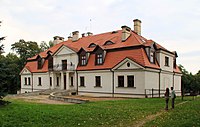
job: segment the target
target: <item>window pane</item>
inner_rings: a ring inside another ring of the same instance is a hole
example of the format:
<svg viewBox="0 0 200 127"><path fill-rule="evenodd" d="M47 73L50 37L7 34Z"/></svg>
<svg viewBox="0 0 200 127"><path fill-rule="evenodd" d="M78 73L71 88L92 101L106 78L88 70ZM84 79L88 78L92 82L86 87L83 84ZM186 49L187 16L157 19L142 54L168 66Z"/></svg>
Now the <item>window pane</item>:
<svg viewBox="0 0 200 127"><path fill-rule="evenodd" d="M118 76L118 87L124 87L124 76Z"/></svg>
<svg viewBox="0 0 200 127"><path fill-rule="evenodd" d="M84 86L84 77L80 77L80 86Z"/></svg>
<svg viewBox="0 0 200 127"><path fill-rule="evenodd" d="M127 76L128 83L128 87L134 87L134 76Z"/></svg>
<svg viewBox="0 0 200 127"><path fill-rule="evenodd" d="M96 87L100 87L101 85L101 77L99 76L95 76L96 82Z"/></svg>

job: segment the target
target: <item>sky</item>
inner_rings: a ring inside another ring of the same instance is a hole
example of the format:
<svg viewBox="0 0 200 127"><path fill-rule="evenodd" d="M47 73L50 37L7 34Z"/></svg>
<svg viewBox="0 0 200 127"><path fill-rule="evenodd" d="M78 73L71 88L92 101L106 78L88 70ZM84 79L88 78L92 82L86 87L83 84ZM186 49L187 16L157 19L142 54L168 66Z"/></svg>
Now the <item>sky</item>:
<svg viewBox="0 0 200 127"><path fill-rule="evenodd" d="M81 33L92 32L93 34L97 34L121 29L121 26L126 25L133 29L133 19L140 19L142 22L141 26L142 28L142 36L148 39L151 39L163 46L171 51L175 51L178 53L177 64L180 64L184 66L188 72L195 74L200 70L200 0L0 0L0 21L2 21L0 29L0 36L6 36L6 40L3 41L5 53L13 52L11 49L11 45L21 39L28 41L35 41L39 43L43 41L48 42L53 39L54 36L61 36L66 39L73 31L78 31Z"/></svg>

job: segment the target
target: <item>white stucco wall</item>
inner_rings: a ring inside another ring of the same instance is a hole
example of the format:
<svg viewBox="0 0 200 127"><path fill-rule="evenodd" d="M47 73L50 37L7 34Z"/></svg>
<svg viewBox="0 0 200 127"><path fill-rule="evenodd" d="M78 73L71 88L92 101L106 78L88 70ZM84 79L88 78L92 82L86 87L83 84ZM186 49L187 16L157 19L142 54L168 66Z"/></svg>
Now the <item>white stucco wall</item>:
<svg viewBox="0 0 200 127"><path fill-rule="evenodd" d="M145 82L145 73L144 71L132 70L128 70L124 71L119 71L114 73L115 80L114 81L115 86L114 89L115 93L134 94L144 94ZM133 75L134 77L134 86L133 88L129 87L127 87L127 76L131 76ZM118 87L118 76L124 76L124 87Z"/></svg>
<svg viewBox="0 0 200 127"><path fill-rule="evenodd" d="M157 71L145 71L145 89L153 89L151 88L155 89L159 89L159 72Z"/></svg>
<svg viewBox="0 0 200 127"><path fill-rule="evenodd" d="M80 72L79 70L78 75L78 89L80 93L83 92L88 92L88 94L92 95L92 94L101 92L102 93L112 93L112 73L109 71L91 71L83 72L85 71ZM96 83L95 80L95 76L101 76L101 87L96 87L95 84ZM83 76L85 81L85 85L84 87L80 86L80 77Z"/></svg>

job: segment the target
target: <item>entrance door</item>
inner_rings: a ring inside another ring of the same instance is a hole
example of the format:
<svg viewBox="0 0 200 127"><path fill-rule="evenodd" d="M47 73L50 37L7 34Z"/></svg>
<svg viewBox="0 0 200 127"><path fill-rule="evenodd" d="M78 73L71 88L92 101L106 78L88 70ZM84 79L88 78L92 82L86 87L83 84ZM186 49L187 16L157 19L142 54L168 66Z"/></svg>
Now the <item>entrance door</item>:
<svg viewBox="0 0 200 127"><path fill-rule="evenodd" d="M66 91L66 84L67 86L66 81L66 75L64 75L64 88Z"/></svg>

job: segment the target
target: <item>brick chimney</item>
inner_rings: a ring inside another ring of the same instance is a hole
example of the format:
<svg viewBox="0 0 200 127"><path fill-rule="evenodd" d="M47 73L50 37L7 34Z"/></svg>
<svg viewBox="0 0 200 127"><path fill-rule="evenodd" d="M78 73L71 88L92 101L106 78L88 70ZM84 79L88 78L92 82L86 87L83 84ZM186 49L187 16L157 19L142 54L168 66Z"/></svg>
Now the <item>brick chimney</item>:
<svg viewBox="0 0 200 127"><path fill-rule="evenodd" d="M122 41L126 41L127 39L131 34L131 28L127 26L123 26L121 27L122 29Z"/></svg>
<svg viewBox="0 0 200 127"><path fill-rule="evenodd" d="M68 40L72 40L72 37L70 36L68 36Z"/></svg>
<svg viewBox="0 0 200 127"><path fill-rule="evenodd" d="M76 31L72 32L72 41L77 41L79 38L79 31Z"/></svg>
<svg viewBox="0 0 200 127"><path fill-rule="evenodd" d="M141 21L139 19L135 19L134 21L133 19L134 25L134 32L135 32L139 35L141 35Z"/></svg>
<svg viewBox="0 0 200 127"><path fill-rule="evenodd" d="M64 37L56 36L52 37L54 38L53 44L55 45L59 43L64 41Z"/></svg>

